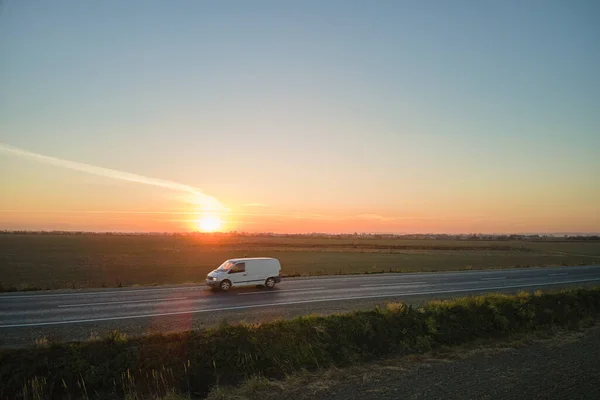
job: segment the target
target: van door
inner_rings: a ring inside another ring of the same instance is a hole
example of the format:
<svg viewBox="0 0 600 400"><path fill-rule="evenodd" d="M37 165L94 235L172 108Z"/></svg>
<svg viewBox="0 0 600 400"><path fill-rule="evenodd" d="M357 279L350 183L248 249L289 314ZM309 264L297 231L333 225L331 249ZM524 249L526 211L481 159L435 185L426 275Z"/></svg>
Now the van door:
<svg viewBox="0 0 600 400"><path fill-rule="evenodd" d="M263 273L264 265L261 260L248 260L246 263L246 269L248 281L248 285L259 285L264 282Z"/></svg>
<svg viewBox="0 0 600 400"><path fill-rule="evenodd" d="M238 262L229 270L227 279L229 279L233 286L243 286L248 284L247 274L244 262Z"/></svg>

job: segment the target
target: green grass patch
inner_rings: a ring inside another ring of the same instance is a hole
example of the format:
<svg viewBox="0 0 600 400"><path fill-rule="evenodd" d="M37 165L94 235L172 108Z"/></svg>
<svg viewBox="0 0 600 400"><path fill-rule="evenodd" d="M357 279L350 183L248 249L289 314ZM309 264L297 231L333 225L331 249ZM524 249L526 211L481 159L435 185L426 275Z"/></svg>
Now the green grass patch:
<svg viewBox="0 0 600 400"><path fill-rule="evenodd" d="M440 346L460 344L479 339L497 337L551 327L577 328L580 323L595 317L600 313L600 287L533 294L472 296L449 301L432 301L417 309L400 302L374 310L327 316L310 316L262 324L223 325L217 328L174 334L130 338L113 331L108 338L78 343L45 343L34 348L0 351L0 399L100 398L156 398L177 393L194 396L204 395L214 386L235 384L254 376L280 378L301 370L311 370L394 356L421 353Z"/></svg>

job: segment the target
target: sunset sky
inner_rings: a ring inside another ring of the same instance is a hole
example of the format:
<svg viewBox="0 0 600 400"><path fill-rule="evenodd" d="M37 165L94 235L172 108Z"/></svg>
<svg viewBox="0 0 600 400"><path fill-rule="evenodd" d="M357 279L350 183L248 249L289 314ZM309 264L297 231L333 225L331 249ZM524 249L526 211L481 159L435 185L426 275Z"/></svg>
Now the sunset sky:
<svg viewBox="0 0 600 400"><path fill-rule="evenodd" d="M0 229L116 231L212 231L449 233L600 232L600 1L119 1L5 1L0 2Z"/></svg>

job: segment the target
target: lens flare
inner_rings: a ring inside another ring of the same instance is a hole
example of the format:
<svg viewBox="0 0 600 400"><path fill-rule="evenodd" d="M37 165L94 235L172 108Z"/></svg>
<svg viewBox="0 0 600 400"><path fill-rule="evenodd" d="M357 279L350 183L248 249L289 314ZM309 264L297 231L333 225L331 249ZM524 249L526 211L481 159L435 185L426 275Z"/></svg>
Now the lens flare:
<svg viewBox="0 0 600 400"><path fill-rule="evenodd" d="M200 231L205 232L215 232L220 230L222 226L222 220L218 216L214 215L205 215L197 220L197 227Z"/></svg>

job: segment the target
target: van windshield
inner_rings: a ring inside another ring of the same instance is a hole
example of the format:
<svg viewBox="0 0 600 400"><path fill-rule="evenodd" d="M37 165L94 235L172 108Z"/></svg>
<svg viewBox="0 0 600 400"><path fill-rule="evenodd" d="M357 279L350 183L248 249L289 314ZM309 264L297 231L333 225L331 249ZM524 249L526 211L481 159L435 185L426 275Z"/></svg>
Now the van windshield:
<svg viewBox="0 0 600 400"><path fill-rule="evenodd" d="M222 265L217 268L218 271L227 271L232 268L231 267L235 265L234 263L230 261L227 261L222 264Z"/></svg>

